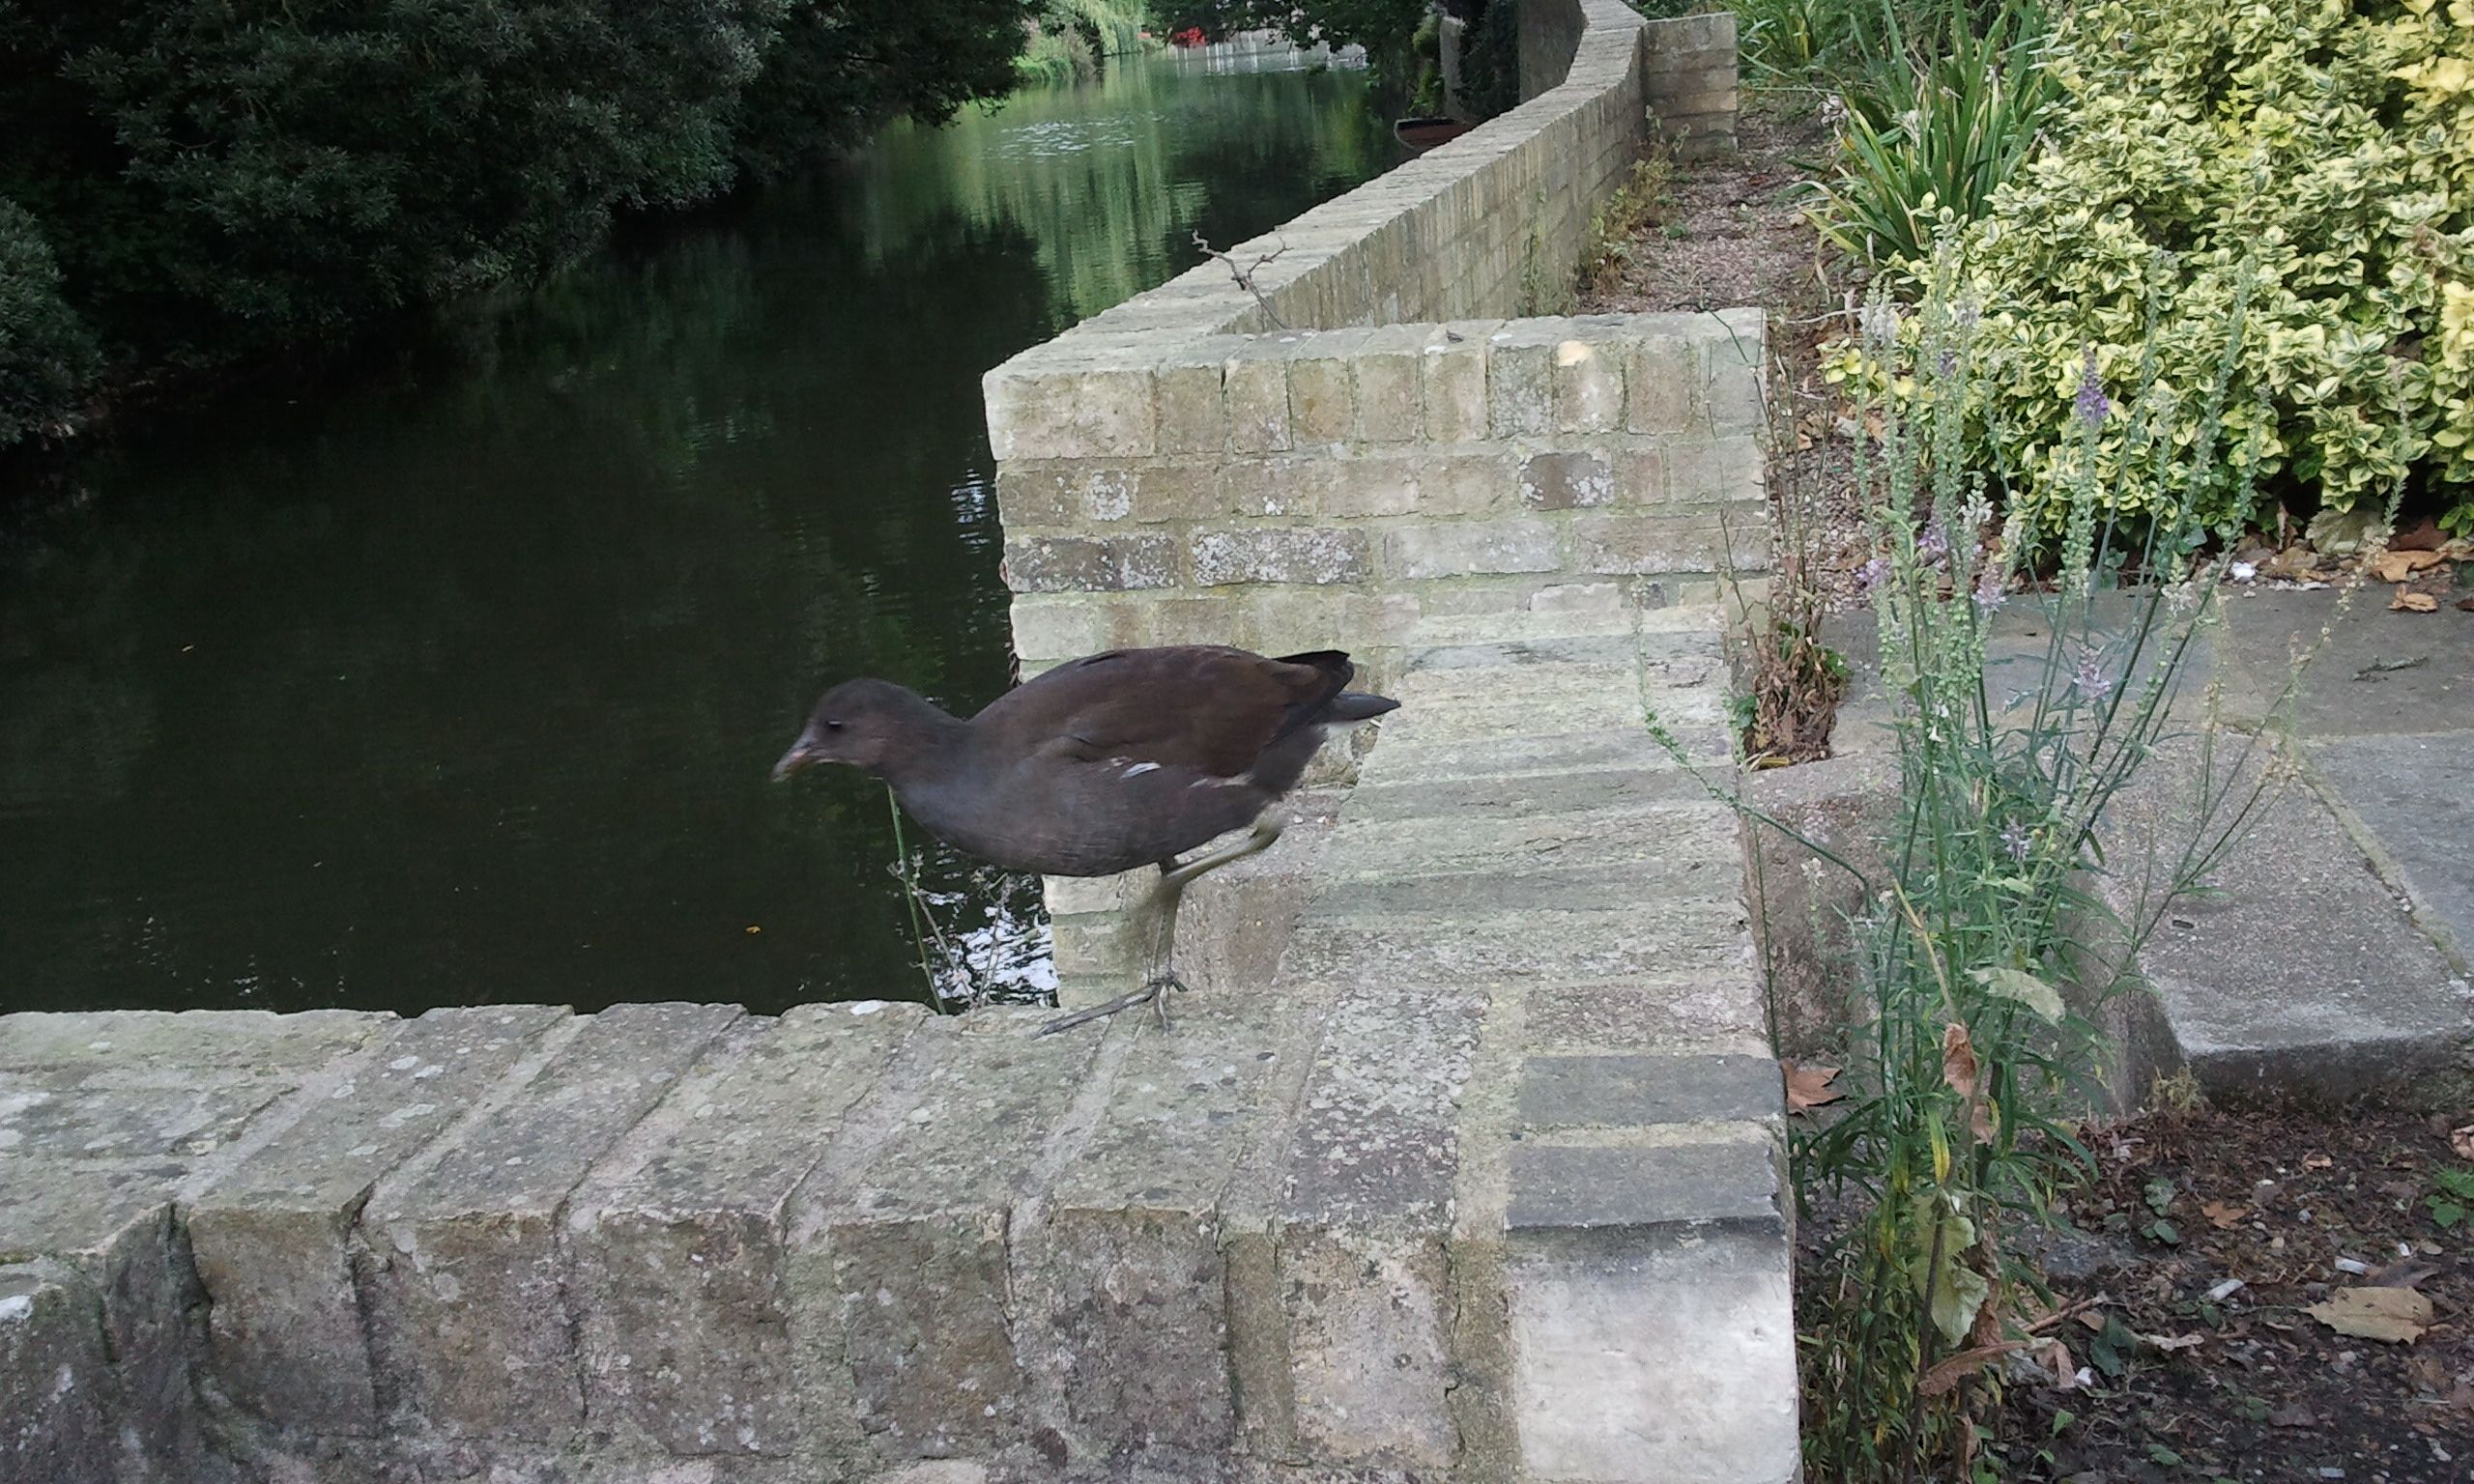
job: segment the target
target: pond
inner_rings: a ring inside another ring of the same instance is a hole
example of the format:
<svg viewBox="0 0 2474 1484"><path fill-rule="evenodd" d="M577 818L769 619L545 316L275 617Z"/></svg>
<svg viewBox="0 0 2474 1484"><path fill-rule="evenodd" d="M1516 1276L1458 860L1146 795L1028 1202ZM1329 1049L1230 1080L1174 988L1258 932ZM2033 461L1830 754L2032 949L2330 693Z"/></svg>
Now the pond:
<svg viewBox="0 0 2474 1484"><path fill-rule="evenodd" d="M68 474L69 497L0 516L0 1009L421 1008L481 1002L734 1001L764 1012L814 999L928 997L884 789L845 769L773 787L766 772L825 683L866 672L903 681L965 713L1009 684L1008 606L978 378L1006 357L1194 263L1194 232L1224 246L1387 169L1400 156L1362 73L1278 59L1173 55L1117 65L1103 83L1025 93L939 129L898 126L856 159L686 222L665 222L517 302L475 311L381 365L224 399L91 453ZM997 995L1029 997L1050 983L1037 887L929 848L917 869L939 920Z"/></svg>

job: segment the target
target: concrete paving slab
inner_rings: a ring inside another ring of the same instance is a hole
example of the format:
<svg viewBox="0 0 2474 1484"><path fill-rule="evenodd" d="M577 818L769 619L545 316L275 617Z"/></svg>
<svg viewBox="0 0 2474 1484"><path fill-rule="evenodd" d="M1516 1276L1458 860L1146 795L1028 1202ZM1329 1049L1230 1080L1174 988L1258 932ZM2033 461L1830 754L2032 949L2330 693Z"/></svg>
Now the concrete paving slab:
<svg viewBox="0 0 2474 1484"><path fill-rule="evenodd" d="M2461 1069L2473 1025L2464 980L2415 923L2323 799L2296 781L2283 787L2247 836L2227 853L2207 898L2176 903L2147 945L2140 962L2175 1042L2203 1087L2217 1095L2296 1093L2339 1099L2381 1084L2403 1085ZM2146 778L2117 800L2109 855L2124 869L2151 851L2177 852L2192 834L2188 752L2169 749ZM2118 912L2132 912L2134 882L2115 875L2104 887Z"/></svg>
<svg viewBox="0 0 2474 1484"><path fill-rule="evenodd" d="M2304 674L2290 715L2294 730L2307 737L2463 730L2474 714L2474 614L2446 604L2429 615L2389 611L2385 587L2375 585L2359 594L2350 609L2339 614L2336 591L2256 591L2226 600L2225 655L2229 702L2238 717L2255 721L2287 682L2294 655L2316 642L2324 626L2329 630L2326 644Z"/></svg>
<svg viewBox="0 0 2474 1484"><path fill-rule="evenodd" d="M2461 972L2474 965L2474 728L2400 734L2367 733L2323 737L2310 744L2310 756L2343 806L2371 833L2386 861L2403 879L2418 922L2439 939ZM2474 708L2474 690L2466 691L2463 702Z"/></svg>

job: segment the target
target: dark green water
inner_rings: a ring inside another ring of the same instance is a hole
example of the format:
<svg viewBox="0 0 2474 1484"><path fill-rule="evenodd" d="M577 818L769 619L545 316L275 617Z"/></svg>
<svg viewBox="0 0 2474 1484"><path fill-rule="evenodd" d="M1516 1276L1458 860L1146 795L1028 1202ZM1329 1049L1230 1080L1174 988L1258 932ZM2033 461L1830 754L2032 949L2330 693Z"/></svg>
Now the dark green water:
<svg viewBox="0 0 2474 1484"><path fill-rule="evenodd" d="M1122 67L1102 85L1029 94L939 130L898 128L860 160L632 244L380 369L163 419L73 471L73 498L0 518L0 1009L422 1007L487 1001L733 1000L762 1010L821 998L925 997L881 785L840 769L774 788L765 774L824 683L863 672L902 679L958 710L979 706L1008 684L1007 608L978 377L1012 353L1192 265L1191 233L1231 243L1386 169L1397 157L1361 73L1290 71L1214 76L1168 59ZM1035 993L1046 975L1036 888L931 851L924 880L1003 994Z"/></svg>

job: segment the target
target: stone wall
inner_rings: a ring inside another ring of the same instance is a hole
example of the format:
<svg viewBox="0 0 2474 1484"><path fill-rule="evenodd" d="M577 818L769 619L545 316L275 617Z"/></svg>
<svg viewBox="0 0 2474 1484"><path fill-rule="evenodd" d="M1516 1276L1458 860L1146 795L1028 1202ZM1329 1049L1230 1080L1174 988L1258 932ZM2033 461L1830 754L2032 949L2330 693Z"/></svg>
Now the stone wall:
<svg viewBox="0 0 2474 1484"><path fill-rule="evenodd" d="M1453 1483L1786 1484L1798 1464L1780 1093L1747 954L1729 815L1640 724L1654 712L1695 755L1722 761L1727 690L1715 607L1607 604L1453 617L1397 678L1403 703L1325 841L1277 971L1181 997L1170 1030L1141 1015L1033 1040L1042 1012L996 1010L945 1019L887 1003L801 1007L775 1019L708 1004L465 1008L421 1015L106 1013L0 1016L0 1484L1353 1484L1412 1477Z"/></svg>

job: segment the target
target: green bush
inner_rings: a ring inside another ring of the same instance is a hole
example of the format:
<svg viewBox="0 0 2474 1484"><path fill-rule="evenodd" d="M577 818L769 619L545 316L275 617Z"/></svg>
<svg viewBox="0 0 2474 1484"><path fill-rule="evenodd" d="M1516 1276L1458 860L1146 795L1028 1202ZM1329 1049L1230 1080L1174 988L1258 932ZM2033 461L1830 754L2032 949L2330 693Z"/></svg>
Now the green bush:
<svg viewBox="0 0 2474 1484"><path fill-rule="evenodd" d="M0 446L55 430L74 415L81 393L100 371L101 358L89 329L59 294L61 275L36 220L16 204L0 198Z"/></svg>
<svg viewBox="0 0 2474 1484"><path fill-rule="evenodd" d="M2058 30L2054 70L2067 99L2055 119L2056 146L1999 192L1986 218L1955 235L1966 291L1981 309L1993 368L1973 423L1978 449L2014 486L2048 493L2065 484L2079 453L2073 388L2150 380L2168 400L2174 442L2162 458L2128 464L2129 418L2108 417L2093 449L2108 508L2142 516L2165 514L2191 490L2201 519L2216 529L2252 518L2251 485L2341 508L2383 500L2400 486L2427 497L2453 531L2474 528L2474 0L2260 0L2232 9L2205 0L2108 0L2080 9ZM2246 297L2249 328L2230 375L2223 456L2203 454L2193 393L2212 381L2230 319Z"/></svg>

